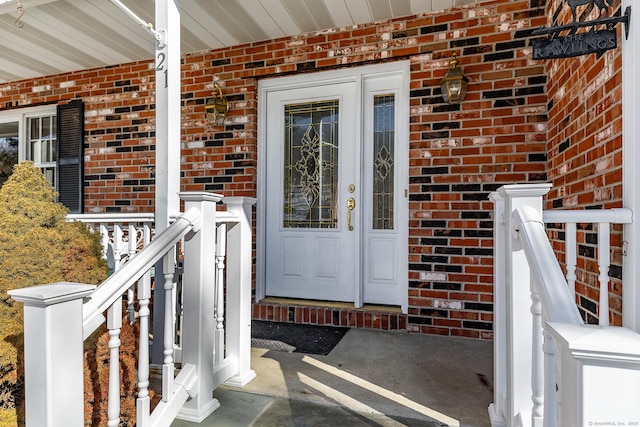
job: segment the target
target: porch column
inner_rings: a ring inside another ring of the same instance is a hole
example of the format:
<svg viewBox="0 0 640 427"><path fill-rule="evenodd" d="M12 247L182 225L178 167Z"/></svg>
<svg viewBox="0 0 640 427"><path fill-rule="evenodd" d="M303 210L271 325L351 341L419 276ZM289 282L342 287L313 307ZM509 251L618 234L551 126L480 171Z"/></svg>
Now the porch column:
<svg viewBox="0 0 640 427"><path fill-rule="evenodd" d="M227 235L227 304L226 329L227 355L234 358L237 362L237 374L227 381L226 384L237 387L242 387L255 378L256 374L251 368L251 331L252 309L251 293L252 283L252 208L256 203L256 199L245 197L227 197L222 200L227 205L227 210L239 219L239 223L229 229Z"/></svg>
<svg viewBox="0 0 640 427"><path fill-rule="evenodd" d="M156 67L155 82L156 133L155 192L155 231L157 236L168 227L171 218L179 214L180 204L178 194L180 190L180 181L181 111L180 107L181 83L180 45L181 41L180 12L178 0L155 0L155 15L156 29L163 37L163 42L156 43L155 60ZM175 252L171 250L165 257L163 262L156 265L155 273L156 283L154 290L154 319L164 319L165 294L163 286L163 276L174 273ZM164 323L155 321L153 325L153 335L158 338L153 340L152 359L153 363L159 365L163 363L163 347Z"/></svg>
<svg viewBox="0 0 640 427"><path fill-rule="evenodd" d="M550 191L551 184L537 184L507 185L498 189L498 193L505 201L504 221L505 243L505 289L504 300L506 304L506 379L506 390L508 398L503 409L507 427L514 425L516 414L530 414L532 410L532 385L533 319L530 309L532 304L530 284L531 280L530 269L520 240L516 238L512 214L516 209L526 206L533 208L542 216L543 204L542 197Z"/></svg>
<svg viewBox="0 0 640 427"><path fill-rule="evenodd" d="M15 300L24 304L24 342L26 405L26 424L30 426L55 427L59 426L80 427L84 426L84 418L83 309L83 299L93 293L97 286L65 282L37 286L9 291L9 295Z"/></svg>
<svg viewBox="0 0 640 427"><path fill-rule="evenodd" d="M640 66L640 31L636 16L636 21L631 21L628 40L622 37L622 74L623 154L623 206L631 209L637 219L640 209L640 195L638 195L636 186L640 179L640 151L637 147L637 143L640 138L640 124L638 124L638 115L640 111L640 83L637 78L637 71ZM640 333L640 289L637 284L640 279L640 243L638 237L640 233L640 223L636 218L634 222L624 225L624 239L627 243L626 254L622 260L623 269L622 292L624 296L622 304L623 325ZM637 1L623 0L622 5L623 14L625 9L635 3L635 15L639 13Z"/></svg>
<svg viewBox="0 0 640 427"><path fill-rule="evenodd" d="M155 208L156 212L156 229L158 233L167 228L171 217L179 214L180 169L181 123L180 97L181 93L181 66L180 49L181 35L179 2L175 0L155 0L155 15L157 31L164 34L164 43L157 43L155 58L156 68L155 83L156 95L155 99L156 117L156 162L155 166L156 182Z"/></svg>

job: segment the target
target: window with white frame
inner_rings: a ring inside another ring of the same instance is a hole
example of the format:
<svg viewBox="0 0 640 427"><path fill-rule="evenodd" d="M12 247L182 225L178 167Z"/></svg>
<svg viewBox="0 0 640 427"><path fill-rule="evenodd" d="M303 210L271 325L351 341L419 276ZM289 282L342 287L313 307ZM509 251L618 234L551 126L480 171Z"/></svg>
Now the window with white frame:
<svg viewBox="0 0 640 427"><path fill-rule="evenodd" d="M13 165L24 160L31 160L42 172L59 193L59 200L67 206L73 214L82 212L83 161L84 119L84 104L79 101L72 101L67 104L0 111L0 185L4 184L12 172Z"/></svg>
<svg viewBox="0 0 640 427"><path fill-rule="evenodd" d="M13 166L22 160L32 160L36 166L40 167L51 184L55 186L56 180L56 145L57 141L56 122L56 106L49 106L42 108L29 108L21 110L10 110L0 112L0 185L11 175Z"/></svg>

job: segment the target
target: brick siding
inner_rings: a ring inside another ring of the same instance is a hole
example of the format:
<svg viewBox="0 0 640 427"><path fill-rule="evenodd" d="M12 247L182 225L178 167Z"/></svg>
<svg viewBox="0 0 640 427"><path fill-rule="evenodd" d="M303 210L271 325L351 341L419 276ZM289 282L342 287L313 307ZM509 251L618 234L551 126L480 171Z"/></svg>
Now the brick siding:
<svg viewBox="0 0 640 427"><path fill-rule="evenodd" d="M332 307L325 307L305 306L282 303L264 302L253 306L253 319L281 322L290 322L306 324L338 326L393 331L391 330L407 330L407 316L403 314L389 311L384 309L363 309Z"/></svg>
<svg viewBox="0 0 640 427"><path fill-rule="evenodd" d="M559 192L571 190L571 182L561 182L559 146L570 136L558 128L566 100L547 96L547 64L531 60L530 31L547 23L546 0L491 0L440 12L185 55L182 62L182 189L188 191L213 191L229 196L256 196L257 134L257 82L259 78L403 59L411 60L409 203L409 315L387 315L386 324L416 332L492 339L493 299L492 205L487 195L503 184L547 181L547 148L551 154L549 165L555 185L551 204L562 199ZM85 172L86 212L152 212L154 205L154 65L151 61L134 63L0 85L0 105L9 108L61 102L80 97L86 102L86 155ZM470 81L466 100L460 105L445 104L438 85L454 52ZM597 146L604 154L592 166L606 158L615 165L622 162L606 135L619 135L619 120L600 115L598 125L584 127L569 139L574 148L585 134L604 136ZM230 112L223 128L210 126L203 109L215 80L219 81L230 101ZM255 317L312 322L312 315L299 308L266 304L254 306ZM598 86L583 113L585 118L602 108L613 116L614 96ZM370 315L336 311L322 318L354 318L355 326L369 327ZM589 73L587 65L577 60L552 66L553 75L559 71ZM605 175L596 184L599 191L610 189L612 205L619 199L620 184L604 185L605 181L621 177ZM579 84L594 85L602 79L590 77L570 89L577 95ZM604 68L611 58L619 61L619 52L595 60ZM559 75L549 83L552 94L562 90ZM547 137L549 104L553 113L553 134Z"/></svg>
<svg viewBox="0 0 640 427"><path fill-rule="evenodd" d="M547 209L587 209L618 208L622 206L622 53L619 47L603 54L548 61L549 89L549 102L548 175L553 187L548 197ZM597 249L597 225L579 224L578 243L577 290L577 302L584 319L590 323L597 323L599 295ZM622 226L615 226L612 235L611 252L613 264L609 273L611 279L609 291L610 321L612 325L622 325ZM570 8L564 7L564 3L556 0L548 4L549 25L562 25L572 21ZM550 225L550 230L557 239L554 246L563 260L563 229L556 225ZM579 19L583 21L597 18L598 9L590 6L578 9ZM618 25L618 41L623 39L623 25ZM620 1L616 1L613 10L620 14Z"/></svg>

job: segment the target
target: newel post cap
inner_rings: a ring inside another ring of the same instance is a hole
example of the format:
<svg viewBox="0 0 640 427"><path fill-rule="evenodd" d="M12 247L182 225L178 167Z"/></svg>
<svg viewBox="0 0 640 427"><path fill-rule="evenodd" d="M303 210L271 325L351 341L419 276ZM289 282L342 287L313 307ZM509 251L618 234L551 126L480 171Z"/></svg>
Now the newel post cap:
<svg viewBox="0 0 640 427"><path fill-rule="evenodd" d="M535 183L531 184L519 184L505 185L497 189L499 195L505 198L510 197L540 197L545 195L551 190L552 184L550 183Z"/></svg>
<svg viewBox="0 0 640 427"><path fill-rule="evenodd" d="M84 298L90 296L96 288L96 286L87 284L68 282L58 282L54 283L34 286L25 288L11 290L7 292L13 299L28 306L38 306L43 307Z"/></svg>
<svg viewBox="0 0 640 427"><path fill-rule="evenodd" d="M207 201L211 202L215 202L217 203L221 201L223 197L218 194L206 192L179 192L179 198L186 202L203 202Z"/></svg>
<svg viewBox="0 0 640 427"><path fill-rule="evenodd" d="M258 202L256 198L241 196L233 196L231 197L224 197L222 201L225 205L231 206L232 205L236 206L241 205L254 205Z"/></svg>

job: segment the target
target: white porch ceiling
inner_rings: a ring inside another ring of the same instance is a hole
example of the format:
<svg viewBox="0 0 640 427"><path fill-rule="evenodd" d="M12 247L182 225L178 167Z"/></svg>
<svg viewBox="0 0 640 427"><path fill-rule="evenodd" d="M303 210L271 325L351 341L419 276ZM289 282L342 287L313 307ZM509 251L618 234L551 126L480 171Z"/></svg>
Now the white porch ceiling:
<svg viewBox="0 0 640 427"><path fill-rule="evenodd" d="M142 28L109 0L21 0L25 13L20 17L16 0L0 0L0 83L90 68L100 67L153 58L155 48L153 38ZM195 52L346 26L446 9L455 6L479 2L483 0L182 0L180 4L182 28L182 53ZM122 0L124 4L146 22L154 23L154 0Z"/></svg>

